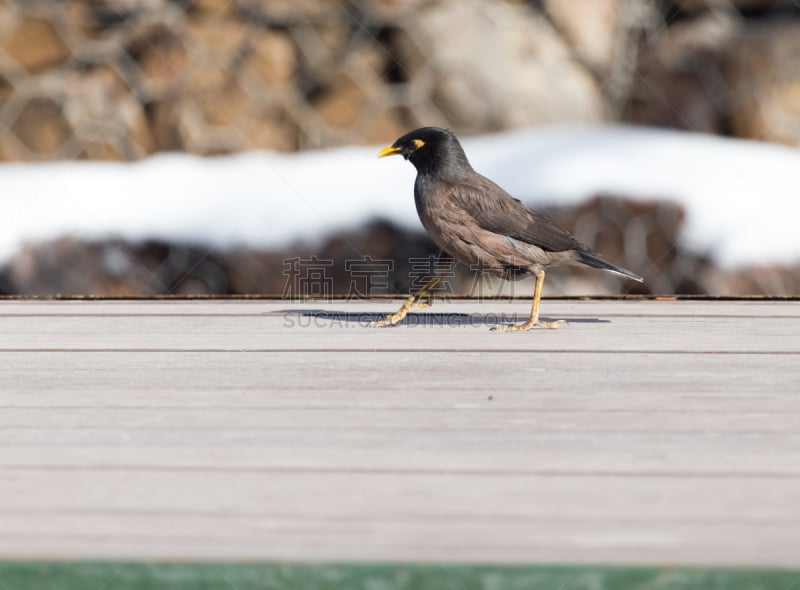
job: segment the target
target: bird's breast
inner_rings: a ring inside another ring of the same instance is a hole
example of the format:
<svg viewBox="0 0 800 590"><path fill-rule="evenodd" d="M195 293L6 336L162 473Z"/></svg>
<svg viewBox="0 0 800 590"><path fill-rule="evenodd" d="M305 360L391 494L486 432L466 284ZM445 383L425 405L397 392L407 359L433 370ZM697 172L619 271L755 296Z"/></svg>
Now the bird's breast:
<svg viewBox="0 0 800 590"><path fill-rule="evenodd" d="M449 200L447 186L442 183L431 182L426 176L418 176L414 189L415 204L420 221L435 244L452 256L453 254L450 242L453 238L447 236L449 221L453 218L452 205Z"/></svg>

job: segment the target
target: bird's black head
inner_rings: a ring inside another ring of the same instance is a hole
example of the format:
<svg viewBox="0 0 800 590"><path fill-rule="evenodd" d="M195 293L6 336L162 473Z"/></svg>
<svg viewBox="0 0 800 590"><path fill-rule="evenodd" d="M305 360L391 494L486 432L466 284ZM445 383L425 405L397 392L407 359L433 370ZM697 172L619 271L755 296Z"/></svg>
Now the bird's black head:
<svg viewBox="0 0 800 590"><path fill-rule="evenodd" d="M392 144L379 152L378 157L384 157L392 155L401 155L412 163L421 174L431 174L445 178L455 178L473 170L458 140L449 130L433 127L423 127L410 132L399 138Z"/></svg>

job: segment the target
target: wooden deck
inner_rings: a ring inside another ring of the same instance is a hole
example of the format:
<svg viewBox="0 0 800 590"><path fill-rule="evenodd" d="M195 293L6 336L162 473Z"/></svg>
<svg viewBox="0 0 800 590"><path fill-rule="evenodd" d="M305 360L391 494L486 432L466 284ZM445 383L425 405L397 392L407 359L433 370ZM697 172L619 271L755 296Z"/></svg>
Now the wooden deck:
<svg viewBox="0 0 800 590"><path fill-rule="evenodd" d="M116 559L495 563L631 564L800 568L800 302L544 301L543 315L570 321L562 330L507 334L488 332L491 324L528 313L527 302L441 302L394 329L370 330L363 323L397 306L387 301L294 304L286 301L82 302L4 301L0 311L0 559Z"/></svg>

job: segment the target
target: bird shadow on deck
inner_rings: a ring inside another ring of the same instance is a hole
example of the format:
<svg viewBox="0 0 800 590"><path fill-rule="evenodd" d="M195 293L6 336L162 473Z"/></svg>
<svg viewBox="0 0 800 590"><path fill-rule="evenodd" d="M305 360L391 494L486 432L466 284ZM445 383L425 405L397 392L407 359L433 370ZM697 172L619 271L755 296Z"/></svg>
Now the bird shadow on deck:
<svg viewBox="0 0 800 590"><path fill-rule="evenodd" d="M528 314L509 314L495 313L479 314L457 313L417 313L411 312L397 326L481 326L492 327L525 322L528 318ZM311 309L313 310L284 310L277 312L286 316L293 316L318 320L325 320L335 323L360 324L365 326L371 322L385 318L387 313L361 312L343 312ZM592 323L612 323L608 319L576 317L565 318L552 318L544 316L539 318L543 321L554 321L560 319L564 319L567 324Z"/></svg>

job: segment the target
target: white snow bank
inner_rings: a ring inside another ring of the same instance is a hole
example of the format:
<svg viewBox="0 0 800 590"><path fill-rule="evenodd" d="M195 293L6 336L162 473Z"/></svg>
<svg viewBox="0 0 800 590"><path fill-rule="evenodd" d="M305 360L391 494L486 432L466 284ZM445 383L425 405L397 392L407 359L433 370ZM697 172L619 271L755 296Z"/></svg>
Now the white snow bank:
<svg viewBox="0 0 800 590"><path fill-rule="evenodd" d="M0 262L9 259L23 243L51 239L70 233L84 238L121 237L131 240L154 238L189 241L224 247L238 245L261 247L285 245L296 239L308 239L351 226L380 215L409 227L419 227L412 196L414 168L400 158L376 160L377 146L287 154L259 152L209 159L177 154L161 155L133 164L86 162L0 165L0 221ZM666 198L679 202L688 212L683 245L711 253L722 266L800 261L800 150L768 144L687 133L638 128L553 128L527 130L467 139L463 142L474 167L529 204L571 204L603 191L641 198Z"/></svg>

